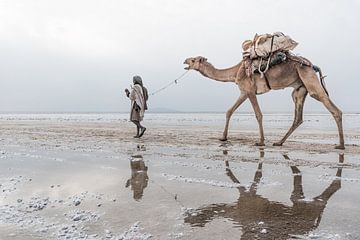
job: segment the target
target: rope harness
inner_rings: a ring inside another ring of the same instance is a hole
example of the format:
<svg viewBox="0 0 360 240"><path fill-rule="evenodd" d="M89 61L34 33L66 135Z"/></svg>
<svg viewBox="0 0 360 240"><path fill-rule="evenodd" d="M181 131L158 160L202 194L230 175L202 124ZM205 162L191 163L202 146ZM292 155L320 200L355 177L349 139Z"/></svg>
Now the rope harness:
<svg viewBox="0 0 360 240"><path fill-rule="evenodd" d="M177 78L174 80L173 80L163 87L149 94L152 96L170 87L171 85L176 84L178 83L180 79L184 77L189 71L188 69L187 71L182 74Z"/></svg>
<svg viewBox="0 0 360 240"><path fill-rule="evenodd" d="M260 63L258 69L259 72L261 76L262 79L265 75L264 75L269 68L271 58L273 54L272 49L273 51L273 46L274 38L275 36L273 35L271 39L271 43L270 54L268 57L267 63L266 67L264 71L261 71L261 67L263 60L262 56L260 59ZM268 85L269 85L267 78L266 80ZM255 48L254 49L255 51Z"/></svg>
<svg viewBox="0 0 360 240"><path fill-rule="evenodd" d="M186 206L178 199L178 195L171 192L166 189L165 187L158 183L153 180L149 180L152 181L150 182L156 185L161 189L168 195L173 199L174 199L177 204L181 207L182 207L182 208Z"/></svg>

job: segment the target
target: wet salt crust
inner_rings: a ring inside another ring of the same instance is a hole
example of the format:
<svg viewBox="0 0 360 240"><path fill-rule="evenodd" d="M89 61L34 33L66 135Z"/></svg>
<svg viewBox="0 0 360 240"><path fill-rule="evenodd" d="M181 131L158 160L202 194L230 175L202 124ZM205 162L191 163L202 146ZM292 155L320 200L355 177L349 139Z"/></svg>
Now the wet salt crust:
<svg viewBox="0 0 360 240"><path fill-rule="evenodd" d="M265 121L267 140L264 149L252 146L257 139L257 129L252 115L236 115L232 123L228 142L220 143L217 139L221 134L224 121L224 114L178 114L150 115L145 120L149 129L142 139L133 140L134 127L126 121L128 114L81 114L35 115L0 115L0 167L0 239L222 239L258 238L283 239L360 239L358 227L359 217L360 185L359 140L358 115L345 115L345 120L351 130L346 136L351 143L345 151L333 150L337 139L335 126L328 115L309 115L303 129L299 129L282 148L272 147L271 143L280 138L291 124L292 115L265 115ZM315 219L320 222L314 225Z"/></svg>

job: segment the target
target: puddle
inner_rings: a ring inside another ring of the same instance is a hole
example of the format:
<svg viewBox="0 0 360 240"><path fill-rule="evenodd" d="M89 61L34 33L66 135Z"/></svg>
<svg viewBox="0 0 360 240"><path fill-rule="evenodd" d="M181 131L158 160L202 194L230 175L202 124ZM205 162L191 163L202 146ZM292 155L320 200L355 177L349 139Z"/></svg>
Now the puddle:
<svg viewBox="0 0 360 240"><path fill-rule="evenodd" d="M264 239L360 239L358 224L360 220L360 172L359 155L355 153L358 147L353 145L349 154L339 151L328 151L320 146L311 146L313 150L296 149L297 145L287 148L277 148L271 147L257 148L236 139L221 143L215 140L213 132L204 132L205 136L191 130L174 132L167 139L162 129L153 134L150 127L144 139L130 140L126 137L134 128L118 129L117 115L108 119L109 123L88 122L84 123L80 121L83 116L78 119L62 120L55 125L49 118L46 126L25 122L21 127L10 121L1 136L0 163L0 240L46 239Z"/></svg>
<svg viewBox="0 0 360 240"><path fill-rule="evenodd" d="M201 239L286 239L290 238L311 239L335 238L342 239L357 239L360 235L357 224L360 219L360 212L357 206L360 199L359 171L346 166L346 154L329 155L331 167L320 165L316 167L296 166L296 161L291 161L291 152L284 156L278 153L279 163L267 162L267 149L253 152L251 161L235 161L228 156L233 152L221 149L223 160L202 159L185 157L161 156L147 152L145 145L139 147L135 145L133 149L128 150L129 154L120 154L115 151L94 151L87 153L76 151L54 149L37 151L32 149L31 155L20 154L27 151L26 146L8 146L3 150L6 157L0 159L2 169L0 177L0 239ZM309 155L303 154L303 160L317 158L314 154ZM249 159L251 154L247 152L245 157Z"/></svg>

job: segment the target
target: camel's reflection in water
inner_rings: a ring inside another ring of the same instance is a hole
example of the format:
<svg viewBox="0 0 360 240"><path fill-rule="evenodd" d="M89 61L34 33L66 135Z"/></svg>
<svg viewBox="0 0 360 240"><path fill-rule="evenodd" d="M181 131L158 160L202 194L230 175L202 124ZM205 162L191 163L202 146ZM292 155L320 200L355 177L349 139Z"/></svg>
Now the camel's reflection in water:
<svg viewBox="0 0 360 240"><path fill-rule="evenodd" d="M292 202L292 207L278 202L272 201L258 194L257 193L257 188L262 177L262 162L260 162L256 171L253 182L248 189L241 185L238 188L240 195L237 202L229 204L225 203L213 204L199 208L195 212L186 216L184 221L194 227L203 227L209 222L216 218L225 218L230 220L241 227L242 231L241 239L288 239L293 236L306 234L315 229L319 226L323 212L329 200L333 194L341 188L341 180L342 168L339 164L336 173L337 178L319 195L309 200L305 200L302 184L302 178L300 170L295 166L290 167L293 174L293 190L290 199ZM240 183L231 170L228 162L226 160L226 173L234 183ZM339 163L344 163L344 154L339 154ZM287 160L289 156L284 155ZM261 152L262 157L265 152Z"/></svg>

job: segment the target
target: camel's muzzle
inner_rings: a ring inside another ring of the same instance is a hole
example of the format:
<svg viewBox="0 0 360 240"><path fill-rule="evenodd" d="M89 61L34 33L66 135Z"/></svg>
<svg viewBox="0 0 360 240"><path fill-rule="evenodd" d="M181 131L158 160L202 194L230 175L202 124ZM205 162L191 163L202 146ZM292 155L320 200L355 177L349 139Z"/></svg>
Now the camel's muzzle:
<svg viewBox="0 0 360 240"><path fill-rule="evenodd" d="M188 59L186 59L183 64L189 65L184 68L185 70L189 70L190 68L190 64L188 63Z"/></svg>

